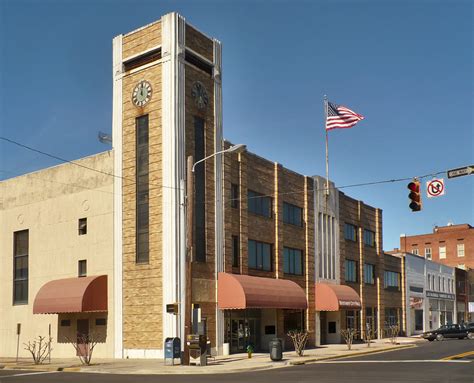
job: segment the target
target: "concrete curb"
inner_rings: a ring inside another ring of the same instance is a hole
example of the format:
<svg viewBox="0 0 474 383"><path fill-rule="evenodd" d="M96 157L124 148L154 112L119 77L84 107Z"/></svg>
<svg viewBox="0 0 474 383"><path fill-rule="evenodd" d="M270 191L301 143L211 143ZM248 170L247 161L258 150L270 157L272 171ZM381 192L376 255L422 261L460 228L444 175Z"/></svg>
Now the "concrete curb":
<svg viewBox="0 0 474 383"><path fill-rule="evenodd" d="M408 344L406 345L401 345L383 349L381 351L380 349L366 350L360 352L356 352L350 355L343 355L325 356L317 358L312 358L300 361L298 360L288 362L291 365L302 365L311 363L315 363L321 361L337 359L349 358L362 356L372 354L388 352L402 349L409 348L417 347L417 344Z"/></svg>

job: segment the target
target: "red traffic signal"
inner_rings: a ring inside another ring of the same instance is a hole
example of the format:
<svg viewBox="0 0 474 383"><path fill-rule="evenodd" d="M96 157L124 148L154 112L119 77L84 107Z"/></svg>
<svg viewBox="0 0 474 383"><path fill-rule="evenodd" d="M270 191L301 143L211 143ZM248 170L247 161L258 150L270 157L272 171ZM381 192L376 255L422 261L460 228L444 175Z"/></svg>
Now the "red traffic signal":
<svg viewBox="0 0 474 383"><path fill-rule="evenodd" d="M410 206L410 208L413 212L420 211L422 207L420 188L420 183L418 180L414 180L408 184L407 187L410 191L409 195L408 196L410 200L409 208Z"/></svg>

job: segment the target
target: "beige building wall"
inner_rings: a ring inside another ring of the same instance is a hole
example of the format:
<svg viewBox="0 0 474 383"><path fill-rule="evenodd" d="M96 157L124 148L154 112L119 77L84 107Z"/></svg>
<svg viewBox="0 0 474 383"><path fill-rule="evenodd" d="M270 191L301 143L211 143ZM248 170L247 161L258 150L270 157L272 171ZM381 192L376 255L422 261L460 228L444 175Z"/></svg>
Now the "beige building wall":
<svg viewBox="0 0 474 383"><path fill-rule="evenodd" d="M75 161L80 165L101 171L97 172L72 164L64 164L6 180L0 183L0 352L1 357L16 357L17 339L16 331L17 323L21 323L19 357L31 357L22 344L40 335L47 336L51 324L52 348L51 357L74 357L76 353L72 345L66 343L65 336L75 337L77 319L90 317L90 331L106 334L106 342L97 345L94 351L95 357L113 357L113 304L113 177L104 173L113 174L113 151L108 151ZM55 314L33 315L33 304L38 290L46 283L53 280L78 276L78 260L87 260L87 276L108 275L108 313ZM13 305L13 232L29 229L29 252L28 257L29 284L28 304ZM78 236L78 222L79 218L87 218L87 234ZM61 327L57 323L62 319L71 319L71 327ZM95 327L95 318L106 318L106 326Z"/></svg>

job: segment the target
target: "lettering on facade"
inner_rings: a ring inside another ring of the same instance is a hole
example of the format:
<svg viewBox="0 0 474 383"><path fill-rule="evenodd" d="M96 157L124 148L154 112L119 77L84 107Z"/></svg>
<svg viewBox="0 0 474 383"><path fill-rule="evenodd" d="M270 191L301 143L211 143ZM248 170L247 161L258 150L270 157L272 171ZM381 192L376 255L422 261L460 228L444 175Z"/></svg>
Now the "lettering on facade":
<svg viewBox="0 0 474 383"><path fill-rule="evenodd" d="M453 294L445 293L430 291L426 291L426 296L430 298L445 299L453 300L455 299L455 295Z"/></svg>

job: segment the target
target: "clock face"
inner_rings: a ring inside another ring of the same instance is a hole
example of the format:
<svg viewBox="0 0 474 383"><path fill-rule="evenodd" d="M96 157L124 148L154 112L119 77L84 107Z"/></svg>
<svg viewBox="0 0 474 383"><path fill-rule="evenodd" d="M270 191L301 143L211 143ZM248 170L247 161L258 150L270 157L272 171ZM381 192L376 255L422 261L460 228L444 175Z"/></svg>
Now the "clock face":
<svg viewBox="0 0 474 383"><path fill-rule="evenodd" d="M143 80L138 83L135 87L132 94L132 98L133 102L136 106L143 107L151 98L152 93L152 89L150 83L146 81Z"/></svg>
<svg viewBox="0 0 474 383"><path fill-rule="evenodd" d="M207 107L209 100L209 98L206 90L204 86L201 82L198 81L193 84L191 91L191 95L194 99L199 109L203 109Z"/></svg>

